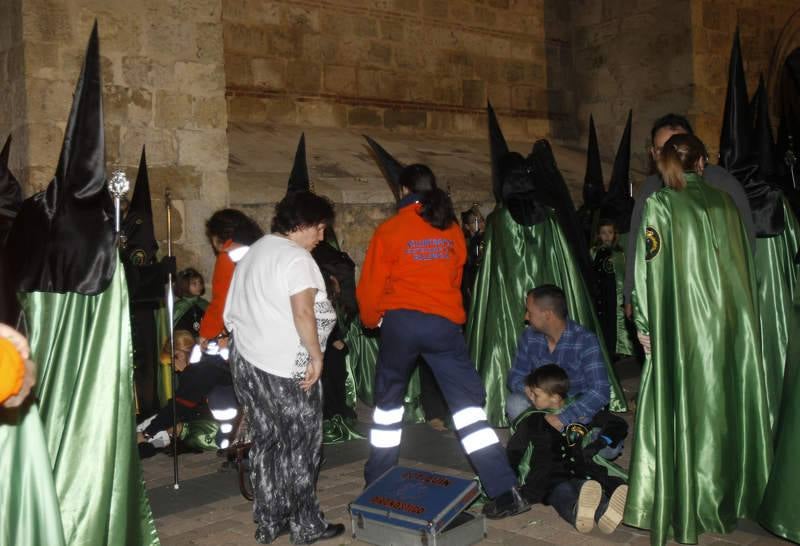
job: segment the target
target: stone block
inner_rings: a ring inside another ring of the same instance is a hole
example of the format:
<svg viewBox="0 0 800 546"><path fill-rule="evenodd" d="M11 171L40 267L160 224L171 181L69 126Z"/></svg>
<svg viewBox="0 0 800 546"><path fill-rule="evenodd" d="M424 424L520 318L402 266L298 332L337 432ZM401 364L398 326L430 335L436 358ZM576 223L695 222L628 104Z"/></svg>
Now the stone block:
<svg viewBox="0 0 800 546"><path fill-rule="evenodd" d="M152 66L152 62L150 58L142 56L131 55L129 56L123 56L121 60L123 83L130 87L153 87ZM160 85L164 84L160 81Z"/></svg>
<svg viewBox="0 0 800 546"><path fill-rule="evenodd" d="M379 24L380 28L380 35L382 39L397 43L405 41L405 25L402 21L393 19L381 19Z"/></svg>
<svg viewBox="0 0 800 546"><path fill-rule="evenodd" d="M362 97L379 97L379 89L380 71L372 69L358 67L357 72L357 87L358 95Z"/></svg>
<svg viewBox="0 0 800 546"><path fill-rule="evenodd" d="M304 6L293 6L291 5L286 7L286 18L289 26L301 29L307 32L320 32L320 15L318 9Z"/></svg>
<svg viewBox="0 0 800 546"><path fill-rule="evenodd" d="M385 71L379 72L379 83L378 96L383 99L396 100L407 100L409 96L408 79L405 74Z"/></svg>
<svg viewBox="0 0 800 546"><path fill-rule="evenodd" d="M196 60L197 44L194 33L195 29L193 24L179 24L173 19L165 19L152 16L144 27L144 44L143 53L153 58L167 62L182 61L192 61Z"/></svg>
<svg viewBox="0 0 800 546"><path fill-rule="evenodd" d="M224 128L227 124L227 105L225 97L193 97L191 126L199 128ZM260 110L265 111L262 103Z"/></svg>
<svg viewBox="0 0 800 546"><path fill-rule="evenodd" d="M242 24L236 24L231 23L224 25L223 30L224 51L256 55L261 55L270 50L270 34L266 29Z"/></svg>
<svg viewBox="0 0 800 546"><path fill-rule="evenodd" d="M133 88L129 90L128 119L128 124L148 125L153 122L153 100L151 91L143 88Z"/></svg>
<svg viewBox="0 0 800 546"><path fill-rule="evenodd" d="M463 106L469 108L482 108L486 105L487 93L487 89L486 82L482 80L465 80L462 82L463 88Z"/></svg>
<svg viewBox="0 0 800 546"><path fill-rule="evenodd" d="M293 99L286 97L272 97L264 99L266 120L269 122L274 123L297 124L297 112L298 106Z"/></svg>
<svg viewBox="0 0 800 546"><path fill-rule="evenodd" d="M259 87L265 87L270 89L281 90L286 87L286 68L287 64L285 60L272 58L271 59L255 58L251 60L251 68L253 83Z"/></svg>
<svg viewBox="0 0 800 546"><path fill-rule="evenodd" d="M522 61L510 60L512 61L507 61L502 64L502 71L503 80L512 83L518 83L524 80L525 76L525 65Z"/></svg>
<svg viewBox="0 0 800 546"><path fill-rule="evenodd" d="M251 58L240 54L230 53L226 52L224 62L227 85L242 86L252 86L254 81L252 70Z"/></svg>
<svg viewBox="0 0 800 546"><path fill-rule="evenodd" d="M237 123L241 122L254 123L265 123L268 119L264 101L258 97L238 96L230 96L227 101L227 115L229 123Z"/></svg>
<svg viewBox="0 0 800 546"><path fill-rule="evenodd" d="M75 19L71 16L69 6L63 2L50 1L43 3L27 1L22 3L22 34L25 41L41 42L46 41L51 41L59 43L70 43L73 38L73 28Z"/></svg>
<svg viewBox="0 0 800 546"><path fill-rule="evenodd" d="M214 130L179 130L175 132L178 144L178 158L177 165L182 166L192 166L203 171L226 171L228 164L228 146L226 130L221 128Z"/></svg>
<svg viewBox="0 0 800 546"><path fill-rule="evenodd" d="M391 63L392 49L389 45L377 41L373 41L369 43L367 55L367 62L383 67L387 66Z"/></svg>
<svg viewBox="0 0 800 546"><path fill-rule="evenodd" d="M448 16L448 0L422 0L423 14L428 17L446 19Z"/></svg>
<svg viewBox="0 0 800 546"><path fill-rule="evenodd" d="M302 61L292 61L287 64L286 88L290 91L304 93L319 93L321 86L321 68L319 64Z"/></svg>
<svg viewBox="0 0 800 546"><path fill-rule="evenodd" d="M419 0L394 0L394 8L400 11L413 12L419 12Z"/></svg>
<svg viewBox="0 0 800 546"><path fill-rule="evenodd" d="M196 200L202 196L202 175L196 168L189 166L177 166L173 165L163 166L150 166L151 149L147 146L148 171L151 193L154 201L159 200L162 204L161 210L163 210L163 198L165 190L169 188L172 198L178 200Z"/></svg>
<svg viewBox="0 0 800 546"><path fill-rule="evenodd" d="M61 74L60 72L59 51L58 44L53 42L29 42L25 44L24 55L25 73L30 76L39 79L45 79L49 80L60 79ZM4 74L6 78L9 76Z"/></svg>
<svg viewBox="0 0 800 546"><path fill-rule="evenodd" d="M138 165L142 145L146 145L147 151L148 169L151 166L160 166L174 164L177 156L177 147L175 131L145 127L131 127L123 125L120 128L120 152L119 163L125 165Z"/></svg>
<svg viewBox="0 0 800 546"><path fill-rule="evenodd" d="M428 129L432 131L448 133L454 131L456 126L455 123L455 114L452 112L445 112L433 111L428 113Z"/></svg>
<svg viewBox="0 0 800 546"><path fill-rule="evenodd" d="M328 35L344 36L352 34L354 31L352 18L334 10L325 10L320 14L321 26L321 33Z"/></svg>
<svg viewBox="0 0 800 546"><path fill-rule="evenodd" d="M268 39L268 49L260 55L267 55L283 57L289 59L302 58L302 41L303 31L294 28L280 27L270 27Z"/></svg>
<svg viewBox="0 0 800 546"><path fill-rule="evenodd" d="M547 111L547 100L545 90L539 87L527 86L514 86L511 90L511 104L513 109L518 110L536 110Z"/></svg>
<svg viewBox="0 0 800 546"><path fill-rule="evenodd" d="M52 123L58 121L66 120L71 106L74 87L74 83L63 81L52 81L29 77L26 81L26 101L27 119L31 122L43 122Z"/></svg>
<svg viewBox="0 0 800 546"><path fill-rule="evenodd" d="M355 36L363 38L378 38L378 24L375 18L357 15L351 17L350 25Z"/></svg>
<svg viewBox="0 0 800 546"><path fill-rule="evenodd" d="M54 174L64 134L63 125L57 125L45 120L41 122L30 122L26 123L23 130L27 135L27 162L29 166L34 166L46 167L51 178ZM23 152L22 142L17 138L12 145L12 153L18 154ZM19 180L24 180L19 173L15 173Z"/></svg>
<svg viewBox="0 0 800 546"><path fill-rule="evenodd" d="M180 0L179 9L179 13L190 13L193 20L197 22L210 23L219 25L221 21L223 8L223 0ZM226 10L228 1L224 0L226 4Z"/></svg>
<svg viewBox="0 0 800 546"><path fill-rule="evenodd" d="M345 106L340 104L314 101L297 103L297 123L302 126L329 127L347 127L347 110Z"/></svg>
<svg viewBox="0 0 800 546"><path fill-rule="evenodd" d="M448 105L459 105L463 104L462 95L462 84L461 80L450 78L438 78L433 84L433 98L435 102Z"/></svg>
<svg viewBox="0 0 800 546"><path fill-rule="evenodd" d="M219 21L215 23L199 23L195 25L196 47L196 59L201 62L222 63L224 56L223 37L222 39L223 28Z"/></svg>
<svg viewBox="0 0 800 546"><path fill-rule="evenodd" d="M357 89L356 69L352 66L330 65L323 66L323 89L327 92L351 96L356 95Z"/></svg>
<svg viewBox="0 0 800 546"><path fill-rule="evenodd" d="M177 62L175 65L175 79L178 90L200 96L217 96L225 92L225 75L222 65L193 62Z"/></svg>
<svg viewBox="0 0 800 546"><path fill-rule="evenodd" d="M348 125L352 127L379 127L383 125L382 112L381 110L373 108L361 107L354 107L348 109L347 117Z"/></svg>
<svg viewBox="0 0 800 546"><path fill-rule="evenodd" d="M388 129L425 129L427 124L427 115L425 111L408 110L386 109L384 112L384 127Z"/></svg>
<svg viewBox="0 0 800 546"><path fill-rule="evenodd" d="M154 121L156 127L165 128L183 128L189 125L192 119L192 115L193 97L188 94L169 91L157 91L156 94L155 114Z"/></svg>

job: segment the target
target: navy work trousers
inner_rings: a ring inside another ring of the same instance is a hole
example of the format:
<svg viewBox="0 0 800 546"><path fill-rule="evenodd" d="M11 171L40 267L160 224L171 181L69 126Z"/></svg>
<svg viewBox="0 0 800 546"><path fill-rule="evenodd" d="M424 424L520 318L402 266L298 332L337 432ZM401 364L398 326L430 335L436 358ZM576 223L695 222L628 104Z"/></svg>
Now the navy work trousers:
<svg viewBox="0 0 800 546"><path fill-rule="evenodd" d="M425 359L442 391L453 416L453 420L463 447L481 480L486 493L492 498L509 490L516 485L516 477L509 465L505 451L493 429L488 425L483 407L485 400L485 390L469 355L460 326L440 316L409 310L391 310L386 313L383 319L375 382L375 410L373 427L370 434L371 452L364 471L367 486L398 462L402 427L403 401L410 375L420 355Z"/></svg>

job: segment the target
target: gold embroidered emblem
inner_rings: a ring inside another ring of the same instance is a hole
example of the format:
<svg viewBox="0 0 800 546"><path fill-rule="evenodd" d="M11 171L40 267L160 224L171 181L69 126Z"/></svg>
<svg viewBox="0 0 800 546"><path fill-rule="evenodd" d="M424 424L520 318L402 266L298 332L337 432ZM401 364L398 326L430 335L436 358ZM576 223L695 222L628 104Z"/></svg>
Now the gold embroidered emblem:
<svg viewBox="0 0 800 546"><path fill-rule="evenodd" d="M661 241L659 233L653 228L648 226L646 229L646 260L649 261L659 254L661 246Z"/></svg>

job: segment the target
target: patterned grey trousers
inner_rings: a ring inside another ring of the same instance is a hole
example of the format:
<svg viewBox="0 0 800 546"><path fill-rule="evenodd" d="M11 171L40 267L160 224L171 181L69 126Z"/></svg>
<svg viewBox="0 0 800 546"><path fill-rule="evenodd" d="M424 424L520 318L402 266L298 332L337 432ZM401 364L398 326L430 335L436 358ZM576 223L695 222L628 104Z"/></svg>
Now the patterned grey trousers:
<svg viewBox="0 0 800 546"><path fill-rule="evenodd" d="M253 366L233 348L231 353L232 373L236 394L246 413L252 436L252 446L249 454L254 495L253 514L257 527L255 537L259 543L271 543L288 523L293 543L304 542L318 538L326 528L327 522L323 519L316 494L316 485L321 453L322 431L322 389L319 381L307 394L299 387L296 379L275 376Z"/></svg>

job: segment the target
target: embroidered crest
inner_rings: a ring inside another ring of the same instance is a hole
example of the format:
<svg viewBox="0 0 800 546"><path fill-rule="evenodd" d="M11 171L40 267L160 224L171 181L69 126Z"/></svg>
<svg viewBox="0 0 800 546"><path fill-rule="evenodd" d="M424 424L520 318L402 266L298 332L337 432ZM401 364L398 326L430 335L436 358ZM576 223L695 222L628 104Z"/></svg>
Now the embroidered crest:
<svg viewBox="0 0 800 546"><path fill-rule="evenodd" d="M144 250L140 249L136 249L130 253L130 262L134 265L140 266L145 265L146 261L146 254Z"/></svg>
<svg viewBox="0 0 800 546"><path fill-rule="evenodd" d="M659 233L653 228L648 226L646 229L646 260L649 261L659 254L661 246L661 241Z"/></svg>

